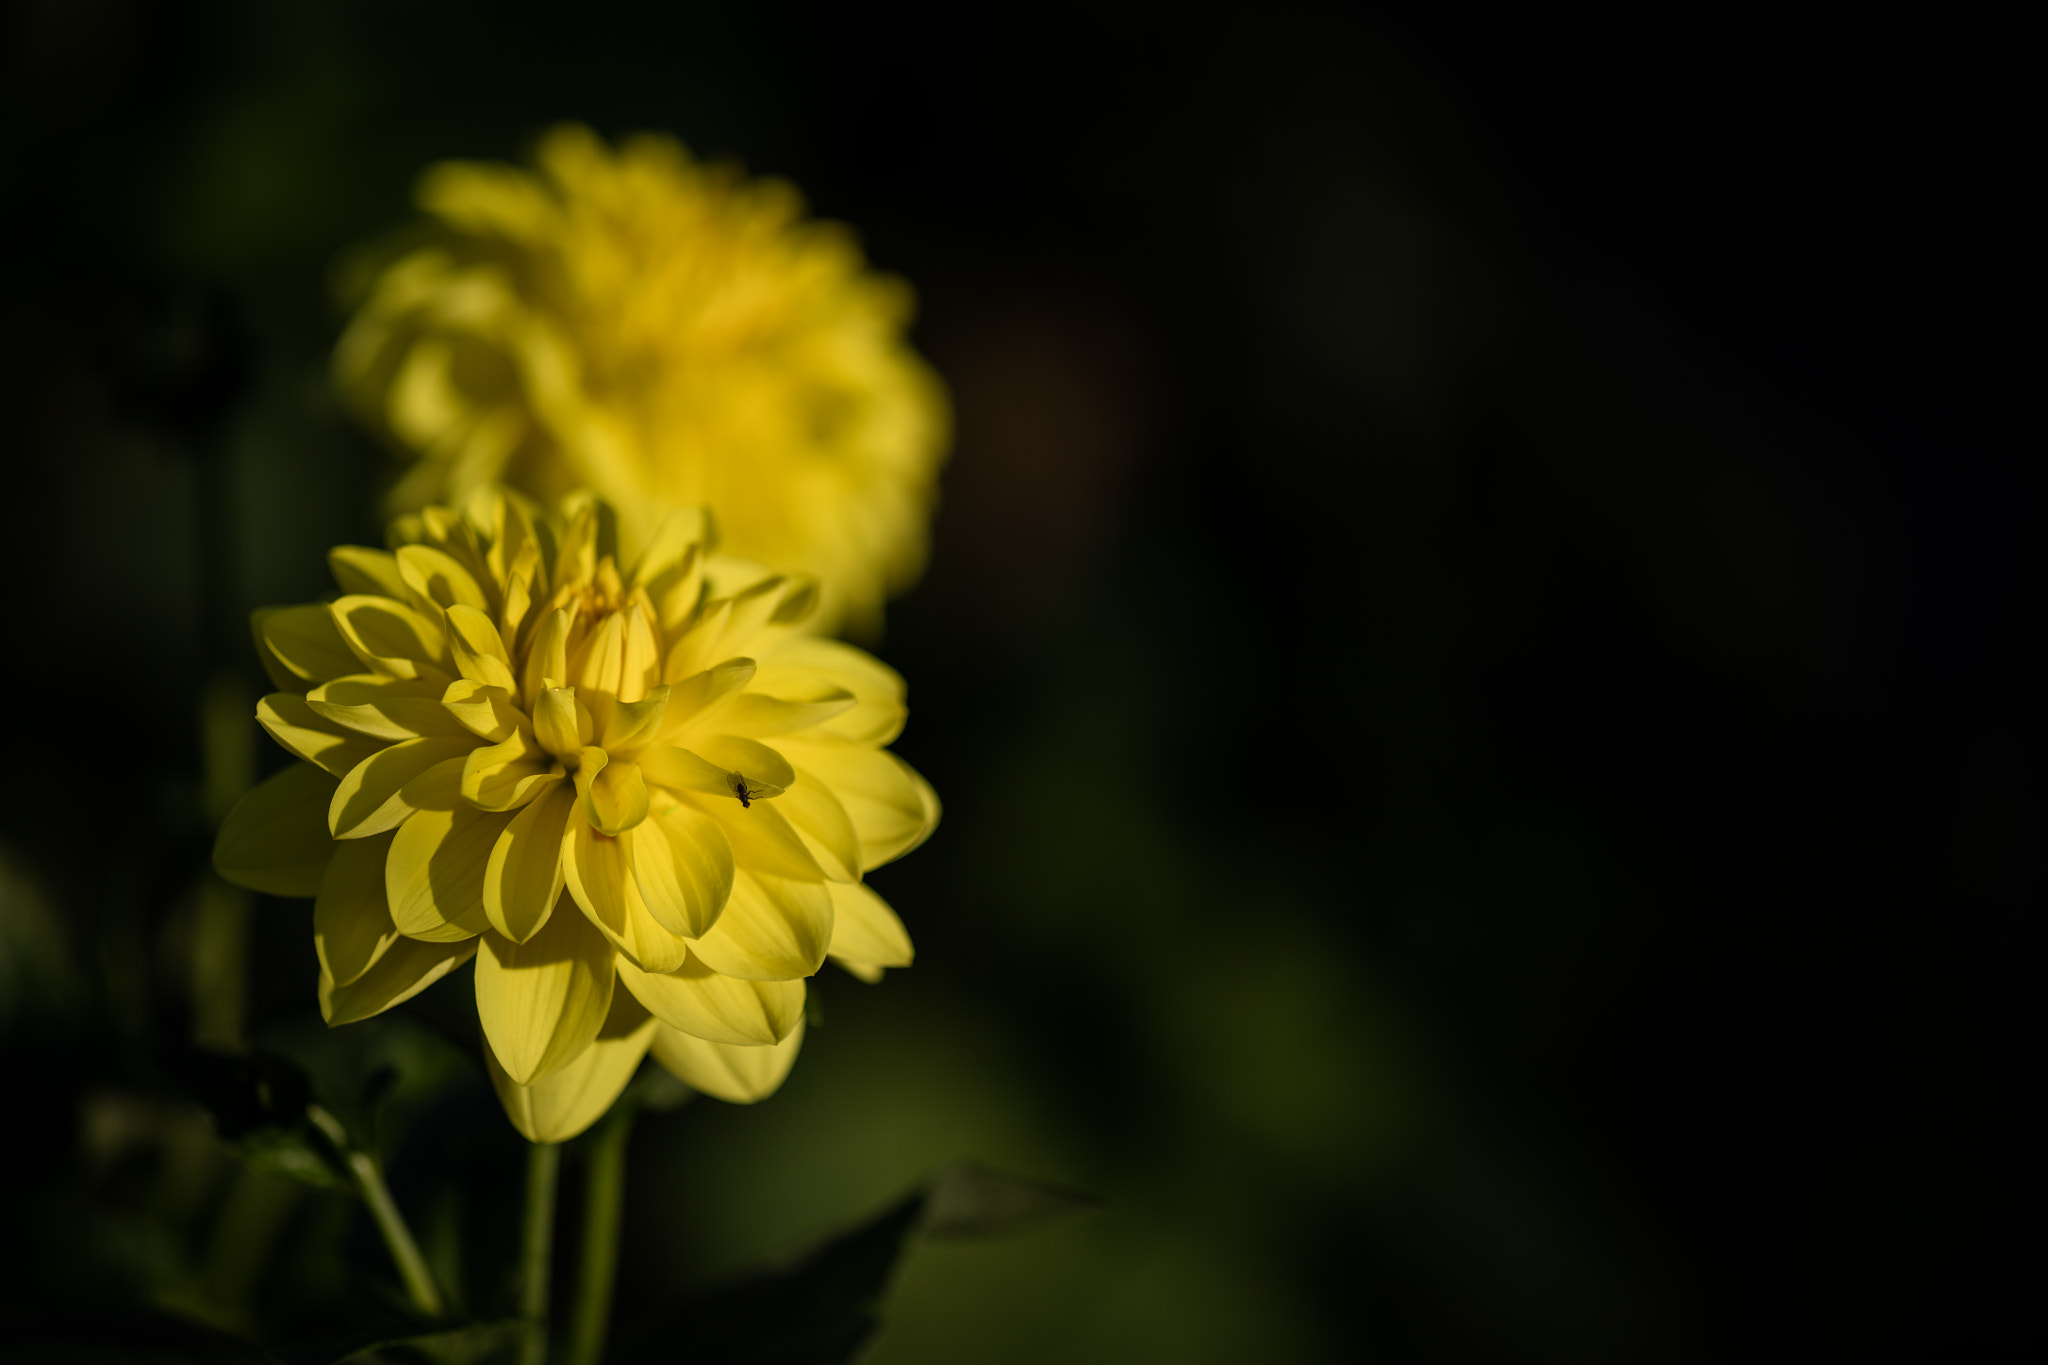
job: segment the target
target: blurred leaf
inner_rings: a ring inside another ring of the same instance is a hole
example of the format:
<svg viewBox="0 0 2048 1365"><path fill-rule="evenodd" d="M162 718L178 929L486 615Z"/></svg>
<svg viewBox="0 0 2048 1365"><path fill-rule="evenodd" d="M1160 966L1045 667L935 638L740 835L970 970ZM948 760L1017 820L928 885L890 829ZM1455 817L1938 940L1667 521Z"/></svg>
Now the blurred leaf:
<svg viewBox="0 0 2048 1365"><path fill-rule="evenodd" d="M880 1324L876 1309L910 1235L947 1239L1005 1235L1098 1202L1090 1196L1049 1184L963 1165L945 1170L929 1185L866 1223L824 1244L793 1269L736 1284L689 1309L694 1334L691 1349L694 1358L746 1365L839 1365L857 1358ZM673 1320L665 1317L656 1334L617 1354L619 1360L670 1358L671 1347L664 1344Z"/></svg>
<svg viewBox="0 0 2048 1365"><path fill-rule="evenodd" d="M351 1362L355 1365L379 1365L383 1362L430 1362L434 1365L476 1365L515 1345L520 1338L525 1326L516 1320L470 1324L460 1328L379 1341L365 1345L337 1358L334 1365Z"/></svg>
<svg viewBox="0 0 2048 1365"><path fill-rule="evenodd" d="M794 1269L738 1284L694 1306L688 1315L693 1328L688 1352L693 1359L743 1365L838 1365L853 1359L879 1324L873 1308L881 1296L907 1236L922 1210L925 1197L921 1192L897 1204L873 1220L825 1244ZM673 1356L673 1319L668 1319L631 1353L620 1353L619 1359L653 1359Z"/></svg>
<svg viewBox="0 0 2048 1365"><path fill-rule="evenodd" d="M333 1143L308 1121L312 1090L304 1071L287 1060L267 1054L229 1055L186 1046L168 1049L160 1055L167 1070L211 1113L220 1137L240 1159L255 1168L324 1188L352 1194L355 1188Z"/></svg>
<svg viewBox="0 0 2048 1365"><path fill-rule="evenodd" d="M1008 1235L1068 1212L1097 1207L1100 1203L1094 1197L1062 1187L962 1164L942 1172L925 1194L922 1214L915 1231L933 1239L964 1239Z"/></svg>
<svg viewBox="0 0 2048 1365"><path fill-rule="evenodd" d="M331 1145L320 1136L307 1130L262 1129L228 1144L238 1158L253 1168L294 1179L307 1184L352 1195L355 1188L336 1163Z"/></svg>
<svg viewBox="0 0 2048 1365"><path fill-rule="evenodd" d="M400 1086L402 1077L397 1067L387 1063L377 1067L364 1083L359 1107L362 1118L364 1145L372 1149L377 1146L377 1135L385 1106Z"/></svg>

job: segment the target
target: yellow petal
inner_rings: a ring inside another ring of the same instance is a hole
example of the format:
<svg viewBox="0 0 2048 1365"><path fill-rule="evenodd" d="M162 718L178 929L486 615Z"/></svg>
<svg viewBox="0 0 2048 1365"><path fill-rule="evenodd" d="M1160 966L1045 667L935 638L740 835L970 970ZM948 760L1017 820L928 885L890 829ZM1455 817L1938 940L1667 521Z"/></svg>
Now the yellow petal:
<svg viewBox="0 0 2048 1365"><path fill-rule="evenodd" d="M329 550L328 561L332 575L344 594L379 595L408 602L412 596L399 569L397 557L390 551L359 546L343 545Z"/></svg>
<svg viewBox="0 0 2048 1365"><path fill-rule="evenodd" d="M755 784L780 790L789 788L796 780L794 770L786 758L775 749L751 739L725 734L712 734L695 743L692 751L730 773L737 772Z"/></svg>
<svg viewBox="0 0 2048 1365"><path fill-rule="evenodd" d="M530 1142L562 1143L582 1133L610 1108L633 1077L659 1025L628 991L616 991L608 1015L593 1044L559 1070L523 1086L511 1080L488 1047L484 1050L493 1085L510 1121Z"/></svg>
<svg viewBox="0 0 2048 1365"><path fill-rule="evenodd" d="M562 857L569 893L591 922L623 953L644 970L657 973L673 971L682 966L688 954L683 938L662 927L650 914L635 884L624 841L599 834L582 821L572 819L564 839Z"/></svg>
<svg viewBox="0 0 2048 1365"><path fill-rule="evenodd" d="M898 758L897 762L913 782L918 792L924 815L923 831L911 844L897 852L894 856L900 856L923 842L936 828L942 817L942 808L936 792L925 778L907 763Z"/></svg>
<svg viewBox="0 0 2048 1365"><path fill-rule="evenodd" d="M539 692L534 713L534 727L537 740L548 752L562 756L571 755L592 744L595 737L595 724L589 710L579 702L574 688L548 687Z"/></svg>
<svg viewBox="0 0 2048 1365"><path fill-rule="evenodd" d="M738 737L719 735L707 737L695 750L673 745L651 744L636 757L648 781L658 786L722 797L737 804L735 775L747 781L750 797L777 796L795 781L795 771L781 754L755 741Z"/></svg>
<svg viewBox="0 0 2048 1365"><path fill-rule="evenodd" d="M647 589L664 640L676 640L697 616L705 598L702 570L704 558L701 552L694 551L674 569L658 577ZM663 658L661 676L671 679L679 675L668 672L669 661L678 656L672 651Z"/></svg>
<svg viewBox="0 0 2048 1365"><path fill-rule="evenodd" d="M695 731L721 712L728 701L741 694L754 676L756 665L751 658L732 658L670 685L669 698L658 738L682 744L678 737Z"/></svg>
<svg viewBox="0 0 2048 1365"><path fill-rule="evenodd" d="M397 678L424 678L447 683L452 665L442 627L409 606L381 597L353 594L336 600L328 609L348 647L371 671ZM360 667L347 670L351 673L362 671Z"/></svg>
<svg viewBox="0 0 2048 1365"><path fill-rule="evenodd" d="M850 818L860 839L863 871L870 870L905 854L928 837L939 818L938 800L924 779L894 754L847 743L785 740L785 746L803 773L802 782L818 781L829 787Z"/></svg>
<svg viewBox="0 0 2048 1365"><path fill-rule="evenodd" d="M500 743L518 731L525 717L518 709L511 693L502 688L485 685L468 678L461 678L448 685L440 699L440 705L463 728L492 744Z"/></svg>
<svg viewBox="0 0 2048 1365"><path fill-rule="evenodd" d="M385 901L384 865L392 837L388 834L339 843L319 886L314 909L315 948L323 973L336 985L349 985L362 977L384 954L399 935Z"/></svg>
<svg viewBox="0 0 2048 1365"><path fill-rule="evenodd" d="M720 659L729 657L738 651L716 652L719 641L723 639L732 613L732 602L726 600L705 602L701 614L671 644L661 672L661 678L672 682L689 677L709 668Z"/></svg>
<svg viewBox="0 0 2048 1365"><path fill-rule="evenodd" d="M619 691L625 640L625 624L620 613L609 614L570 654L568 681L579 688L616 695Z"/></svg>
<svg viewBox="0 0 2048 1365"><path fill-rule="evenodd" d="M736 593L731 598L732 609L725 621L724 629L713 647L712 658L753 652L749 647L782 609L790 592L809 592L809 585L800 581L772 575Z"/></svg>
<svg viewBox="0 0 2048 1365"><path fill-rule="evenodd" d="M451 555L427 545L413 544L400 547L395 557L402 580L413 592L440 608L447 609L459 604L481 612L489 611L487 596L474 575Z"/></svg>
<svg viewBox="0 0 2048 1365"><path fill-rule="evenodd" d="M639 700L622 703L613 708L597 741L607 752L617 757L630 757L641 748L652 742L661 728L670 690L669 685L660 685Z"/></svg>
<svg viewBox="0 0 2048 1365"><path fill-rule="evenodd" d="M488 923L483 904L485 869L498 839L513 817L508 813L479 810L463 801L449 810L419 809L399 826L384 869L390 917L402 934L428 941L455 941L481 933Z"/></svg>
<svg viewBox="0 0 2048 1365"><path fill-rule="evenodd" d="M891 907L865 884L833 883L829 887L835 909L830 955L851 969L857 966L878 973L879 969L911 966L915 953L907 931Z"/></svg>
<svg viewBox="0 0 2048 1365"><path fill-rule="evenodd" d="M314 713L345 729L380 740L391 741L430 736L452 737L463 733L463 729L441 703L443 688L435 683L360 673L328 681L306 694L306 703Z"/></svg>
<svg viewBox="0 0 2048 1365"><path fill-rule="evenodd" d="M730 843L737 868L805 881L823 881L827 875L778 805L757 799L743 807L738 801L709 798L697 792L679 792L683 802L719 821Z"/></svg>
<svg viewBox="0 0 2048 1365"><path fill-rule="evenodd" d="M403 793L408 784L443 762L454 764L458 776L462 759L475 745L474 739L421 738L390 745L356 765L341 780L330 803L330 830L336 838L360 838L396 827L415 807L406 800Z"/></svg>
<svg viewBox="0 0 2048 1365"><path fill-rule="evenodd" d="M815 613L820 603L821 593L819 581L810 575L792 574L788 578L779 602L771 613L770 624L774 626L789 627L802 623ZM778 637L782 632L773 632Z"/></svg>
<svg viewBox="0 0 2048 1365"><path fill-rule="evenodd" d="M228 882L256 891L279 896L314 896L336 846L327 825L327 812L337 780L311 763L295 763L247 791L229 811L216 838L212 856L215 868Z"/></svg>
<svg viewBox="0 0 2048 1365"><path fill-rule="evenodd" d="M657 1061L677 1078L695 1090L730 1103L745 1104L762 1100L778 1089L792 1067L804 1036L802 1019L781 1043L767 1046L731 1046L698 1038L659 1023L652 1038L652 1049Z"/></svg>
<svg viewBox="0 0 2048 1365"><path fill-rule="evenodd" d="M692 791L735 799L731 783L731 772L691 751L671 745L657 744L643 749L636 758L646 780L657 786L679 791Z"/></svg>
<svg viewBox="0 0 2048 1365"><path fill-rule="evenodd" d="M557 685L568 676L566 644L572 622L571 613L566 609L556 609L543 619L529 647L521 679L520 697L529 709L537 704L547 679L553 679Z"/></svg>
<svg viewBox="0 0 2048 1365"><path fill-rule="evenodd" d="M600 527L597 506L593 500L571 507L565 498L555 560L555 578L558 585L588 582L594 575L599 554Z"/></svg>
<svg viewBox="0 0 2048 1365"><path fill-rule="evenodd" d="M467 605L458 604L446 610L447 639L457 667L463 676L486 685L504 689L509 694L518 686L498 628L484 611Z"/></svg>
<svg viewBox="0 0 2048 1365"><path fill-rule="evenodd" d="M820 726L854 707L856 700L852 693L838 686L827 685L814 688L816 695L808 700L771 696L756 690L737 696L717 721L718 729L725 733L756 738L790 734Z"/></svg>
<svg viewBox="0 0 2048 1365"><path fill-rule="evenodd" d="M697 551L707 537L708 528L704 512L697 508L682 508L669 512L649 540L632 572L631 583L636 586L650 586L693 568L698 558Z"/></svg>
<svg viewBox="0 0 2048 1365"><path fill-rule="evenodd" d="M327 608L315 604L263 610L252 615L252 623L264 651L292 676L304 681L316 683L362 671L361 665L341 634Z"/></svg>
<svg viewBox="0 0 2048 1365"><path fill-rule="evenodd" d="M650 807L649 791L637 764L626 760L612 759L599 764L589 756L603 754L603 750L587 749L577 775L577 783L582 793L582 809L587 820L606 835L616 836L638 825L647 817Z"/></svg>
<svg viewBox="0 0 2048 1365"><path fill-rule="evenodd" d="M533 604L540 568L537 548L530 543L522 546L508 577L499 622L502 638L510 643L516 643L520 638Z"/></svg>
<svg viewBox="0 0 2048 1365"><path fill-rule="evenodd" d="M778 643L762 660L755 688L772 696L813 697L819 688L836 687L850 692L858 699L853 707L822 723L825 729L851 741L873 747L890 743L900 732L906 715L904 682L900 675L864 651L838 641L808 636L792 636Z"/></svg>
<svg viewBox="0 0 2048 1365"><path fill-rule="evenodd" d="M691 941L692 959L726 976L758 981L794 980L814 974L826 958L833 931L834 911L828 883L798 881L749 872L742 866L735 874L732 890L723 913L707 933Z"/></svg>
<svg viewBox="0 0 2048 1365"><path fill-rule="evenodd" d="M785 820L826 878L840 882L858 881L861 868L861 844L848 812L825 783L800 778L766 810ZM742 817L755 813L750 809L742 811Z"/></svg>
<svg viewBox="0 0 2048 1365"><path fill-rule="evenodd" d="M270 694L259 701L256 716L260 725L285 749L339 777L387 746L385 741L372 739L345 728L315 712L303 696L287 692Z"/></svg>
<svg viewBox="0 0 2048 1365"><path fill-rule="evenodd" d="M801 980L765 982L724 977L693 958L676 972L649 975L621 959L617 967L618 979L664 1024L695 1037L726 1044L764 1046L783 1040L801 1022L806 988Z"/></svg>
<svg viewBox="0 0 2048 1365"><path fill-rule="evenodd" d="M368 1018L410 999L469 959L477 950L477 938L457 943L429 943L398 936L364 975L348 985L339 985L323 972L317 993L323 1016L331 1028Z"/></svg>
<svg viewBox="0 0 2048 1365"><path fill-rule="evenodd" d="M622 702L636 702L660 681L661 650L651 611L639 604L635 604L624 614L625 618L618 695Z"/></svg>
<svg viewBox="0 0 2048 1365"><path fill-rule="evenodd" d="M730 894L735 868L731 845L718 821L681 804L658 811L626 836L633 875L646 907L657 921L672 932L690 938L701 936L715 924Z"/></svg>
<svg viewBox="0 0 2048 1365"><path fill-rule="evenodd" d="M261 665L274 687L282 692L303 693L312 685L311 681L289 670L270 648L264 638L263 630L265 621L285 608L267 607L252 611L249 618L256 651Z"/></svg>
<svg viewBox="0 0 2048 1365"><path fill-rule="evenodd" d="M567 785L557 784L520 810L504 829L492 849L485 872L483 900L486 915L493 928L515 942L526 942L546 922L566 884L561 846L576 798Z"/></svg>
<svg viewBox="0 0 2048 1365"><path fill-rule="evenodd" d="M596 1036L608 1012L613 991L615 952L603 935L580 914L554 913L526 944L516 944L493 931L482 935L476 982L477 1003L486 1039L510 1078L523 1085L558 1069L582 1052Z"/></svg>
<svg viewBox="0 0 2048 1365"><path fill-rule="evenodd" d="M553 759L523 728L495 745L476 748L467 753L461 781L461 795L472 804L487 810L512 810L523 806L562 780L564 776Z"/></svg>

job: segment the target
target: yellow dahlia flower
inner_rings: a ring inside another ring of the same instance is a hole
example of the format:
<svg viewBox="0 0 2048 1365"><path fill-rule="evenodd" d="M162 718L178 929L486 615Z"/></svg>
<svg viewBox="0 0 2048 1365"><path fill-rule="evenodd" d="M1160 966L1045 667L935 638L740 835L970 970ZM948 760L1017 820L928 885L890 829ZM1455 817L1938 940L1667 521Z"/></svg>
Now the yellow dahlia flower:
<svg viewBox="0 0 2048 1365"><path fill-rule="evenodd" d="M800 1044L806 982L828 955L867 980L912 959L902 922L860 878L921 842L938 818L932 789L885 746L906 718L902 679L864 652L798 629L815 600L807 581L708 553L701 514L672 514L628 572L610 554L604 507L583 495L546 519L515 497L485 489L458 511L434 505L393 524L394 551L342 546L329 556L342 595L330 602L257 612L259 650L278 690L259 703L258 721L301 761L250 791L222 825L214 862L227 879L270 894L312 896L321 1008L331 1026L362 1019L402 1002L471 957L487 1061L510 1119L532 1141L563 1141L606 1111L648 1051L692 1087L736 1102L757 1099L779 1086Z"/></svg>
<svg viewBox="0 0 2048 1365"><path fill-rule="evenodd" d="M338 383L374 425L421 458L393 493L398 507L458 498L495 479L549 500L586 485L614 503L629 541L647 534L669 508L709 506L730 552L812 573L823 586L818 628L874 626L884 597L906 588L923 569L936 471L948 440L948 412L940 382L904 341L912 294L900 280L868 271L851 233L838 225L805 220L793 187L695 163L673 139L641 135L611 150L585 127L556 127L539 143L535 171L498 163L443 162L424 173L417 202L433 220L434 238L378 273L334 354Z"/></svg>

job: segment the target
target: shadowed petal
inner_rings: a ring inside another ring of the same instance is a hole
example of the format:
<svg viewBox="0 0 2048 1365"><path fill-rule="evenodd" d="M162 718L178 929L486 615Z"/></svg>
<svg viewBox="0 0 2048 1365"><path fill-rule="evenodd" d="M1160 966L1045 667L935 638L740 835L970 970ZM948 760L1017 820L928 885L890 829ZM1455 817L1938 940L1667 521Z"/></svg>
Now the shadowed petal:
<svg viewBox="0 0 2048 1365"><path fill-rule="evenodd" d="M458 777L463 757L476 746L474 739L468 737L457 739L425 738L405 741L386 747L349 770L337 787L329 811L330 829L335 838L362 838L393 828L417 807L404 796L406 787L443 762L451 764Z"/></svg>
<svg viewBox="0 0 2048 1365"><path fill-rule="evenodd" d="M562 852L563 838L575 804L574 792L565 784L558 784L520 810L499 836L486 866L483 895L484 910L493 928L515 942L526 942L547 921L565 885Z"/></svg>
<svg viewBox="0 0 2048 1365"><path fill-rule="evenodd" d="M389 741L367 737L326 718L313 709L305 697L283 691L260 699L255 716L259 723L285 750L322 768L338 778L386 746Z"/></svg>
<svg viewBox="0 0 2048 1365"><path fill-rule="evenodd" d="M688 954L684 938L667 930L649 913L631 872L625 841L604 835L580 820L572 820L562 846L567 887L572 897L593 924L640 968L657 974L681 968Z"/></svg>
<svg viewBox="0 0 2048 1365"><path fill-rule="evenodd" d="M293 764L246 792L225 817L213 849L213 864L221 876L229 882L256 891L283 896L314 896L336 845L328 829L327 814L337 780L311 763Z"/></svg>
<svg viewBox="0 0 2048 1365"><path fill-rule="evenodd" d="M757 1102L778 1089L792 1067L802 1040L804 1029L801 1018L782 1043L766 1046L736 1046L707 1041L660 1023L653 1034L652 1049L657 1061L685 1084L705 1094L724 1101L741 1104Z"/></svg>
<svg viewBox="0 0 2048 1365"><path fill-rule="evenodd" d="M814 974L826 957L833 930L833 901L827 888L835 883L797 881L741 870L737 871L725 910L711 930L691 943L692 958L727 976L759 981L794 980Z"/></svg>
<svg viewBox="0 0 2048 1365"><path fill-rule="evenodd" d="M318 997L324 1019L331 1028L368 1018L412 998L476 954L478 939L454 943L429 943L398 936L365 974L349 985L338 985L323 971Z"/></svg>
<svg viewBox="0 0 2048 1365"><path fill-rule="evenodd" d="M314 907L315 949L324 974L336 985L348 985L359 979L383 956L398 935L385 898L384 865L393 836L389 834L338 843L320 885Z"/></svg>
<svg viewBox="0 0 2048 1365"><path fill-rule="evenodd" d="M627 837L632 872L649 912L670 931L688 937L700 937L715 924L729 897L735 870L732 849L719 822L686 805L677 804L635 827Z"/></svg>
<svg viewBox="0 0 2048 1365"><path fill-rule="evenodd" d="M899 917L885 901L864 884L833 883L829 888L835 908L830 956L848 970L872 984L879 979L883 968L910 966L915 956L911 940Z"/></svg>
<svg viewBox="0 0 2048 1365"><path fill-rule="evenodd" d="M525 1086L512 1081L489 1047L484 1051L495 1091L513 1125L533 1143L560 1143L579 1135L605 1113L627 1085L645 1055L659 1025L630 992L618 991L614 995L608 1016L593 1043L562 1068Z"/></svg>
<svg viewBox="0 0 2048 1365"><path fill-rule="evenodd" d="M483 903L485 869L496 842L513 817L510 813L482 811L460 801L448 810L418 810L397 829L386 864L386 891L391 919L407 936L432 941L452 941L480 934L488 923Z"/></svg>
<svg viewBox="0 0 2048 1365"><path fill-rule="evenodd" d="M723 976L693 959L677 971L660 975L646 973L621 960L617 968L619 980L664 1024L696 1037L727 1044L765 1046L781 1041L801 1022L806 988L801 980L769 982L747 981Z"/></svg>
<svg viewBox="0 0 2048 1365"><path fill-rule="evenodd" d="M529 941L519 945L491 931L483 934L477 973L477 1003L486 1038L510 1078L526 1085L568 1063L591 1044L608 1013L615 982L613 965L616 955L606 938L580 914L553 913Z"/></svg>

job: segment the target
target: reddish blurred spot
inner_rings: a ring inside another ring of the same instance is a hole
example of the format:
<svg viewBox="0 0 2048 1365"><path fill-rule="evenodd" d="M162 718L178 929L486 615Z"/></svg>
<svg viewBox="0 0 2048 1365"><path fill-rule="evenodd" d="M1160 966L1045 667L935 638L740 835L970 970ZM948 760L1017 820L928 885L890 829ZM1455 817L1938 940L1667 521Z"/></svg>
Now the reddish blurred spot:
<svg viewBox="0 0 2048 1365"><path fill-rule="evenodd" d="M990 299L933 327L932 356L952 386L957 406L958 441L944 480L932 579L950 590L979 596L997 611L1043 610L1077 588L1079 578L1113 534L1127 488L1153 432L1158 377L1155 351L1137 316L1113 299L1070 287Z"/></svg>

